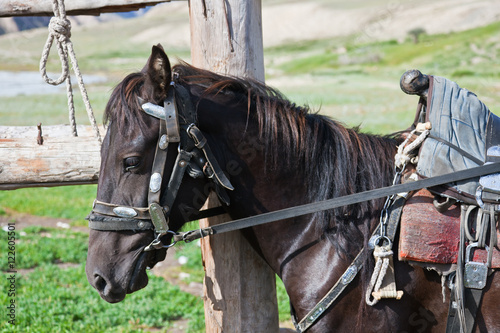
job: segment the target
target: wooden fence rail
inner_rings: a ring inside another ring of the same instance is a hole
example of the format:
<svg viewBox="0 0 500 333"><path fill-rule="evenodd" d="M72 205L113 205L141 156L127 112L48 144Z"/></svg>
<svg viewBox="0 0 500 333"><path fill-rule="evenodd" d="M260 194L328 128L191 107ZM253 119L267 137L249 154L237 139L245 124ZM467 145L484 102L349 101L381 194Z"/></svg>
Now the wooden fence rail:
<svg viewBox="0 0 500 333"><path fill-rule="evenodd" d="M37 126L0 126L0 150L2 154L0 161L0 190L6 190L27 187L54 186L80 184L92 184L97 183L100 164L100 145L94 134L92 127L80 125L76 127L80 136L72 137L70 125L42 126L42 137L43 141L41 145Z"/></svg>
<svg viewBox="0 0 500 333"><path fill-rule="evenodd" d="M155 5L159 3L169 2L172 0L85 0L66 0L65 5L66 11L68 15L100 15L101 13L116 12L124 12L136 10L149 6ZM0 0L0 17L23 16L53 16L52 0Z"/></svg>

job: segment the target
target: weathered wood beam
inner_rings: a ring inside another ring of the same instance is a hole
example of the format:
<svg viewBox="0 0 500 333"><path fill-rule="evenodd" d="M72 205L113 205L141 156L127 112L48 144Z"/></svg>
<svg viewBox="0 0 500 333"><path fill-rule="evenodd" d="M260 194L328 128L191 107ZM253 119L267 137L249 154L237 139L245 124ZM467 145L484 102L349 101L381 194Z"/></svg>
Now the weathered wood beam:
<svg viewBox="0 0 500 333"><path fill-rule="evenodd" d="M100 165L100 145L91 127L81 125L77 126L79 137L73 137L69 125L42 126L42 137L44 143L40 144L39 133L36 126L0 126L0 180L0 190L9 190L27 187L54 186L97 183ZM104 133L103 128L100 133Z"/></svg>
<svg viewBox="0 0 500 333"><path fill-rule="evenodd" d="M85 0L66 0L65 5L66 11L68 15L100 15L101 13L134 11L148 6L152 6L157 4L172 1L170 0ZM0 0L0 17L23 16L53 16L53 9L52 0Z"/></svg>

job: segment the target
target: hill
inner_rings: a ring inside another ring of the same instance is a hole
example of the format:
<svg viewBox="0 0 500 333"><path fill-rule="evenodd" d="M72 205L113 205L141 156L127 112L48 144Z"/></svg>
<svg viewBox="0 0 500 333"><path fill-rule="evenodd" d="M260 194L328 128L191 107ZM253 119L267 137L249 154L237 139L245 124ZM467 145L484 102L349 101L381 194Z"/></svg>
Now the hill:
<svg viewBox="0 0 500 333"><path fill-rule="evenodd" d="M340 0L319 0L301 1L263 0L263 25L265 46L273 46L295 41L321 39L357 34L361 39L370 40L405 39L409 30L422 27L429 34L456 32L487 25L500 20L500 2L495 0L422 0L417 2L408 0L392 1L355 0L348 2ZM105 14L98 16L77 16L69 17L73 25L89 25L121 19L129 19L143 16L165 18L164 25L170 27L169 17L187 17L188 6L186 2L167 3L128 13ZM22 31L47 26L50 17L15 17L11 18L0 18L0 34ZM186 32L189 28L188 20L182 23L175 20L177 29L183 32L181 36L186 37ZM142 33L136 38L149 39L155 38L157 34ZM163 30L161 26L152 29Z"/></svg>

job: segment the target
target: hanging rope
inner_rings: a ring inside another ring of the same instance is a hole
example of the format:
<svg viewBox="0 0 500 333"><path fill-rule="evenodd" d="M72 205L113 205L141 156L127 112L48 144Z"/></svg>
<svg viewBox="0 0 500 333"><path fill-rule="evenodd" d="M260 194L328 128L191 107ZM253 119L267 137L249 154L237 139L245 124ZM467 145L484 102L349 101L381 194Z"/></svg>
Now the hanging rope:
<svg viewBox="0 0 500 333"><path fill-rule="evenodd" d="M53 7L54 17L51 18L49 25L49 35L43 50L40 62L40 71L42 76L47 83L53 85L58 85L65 81L66 83L69 112L69 119L72 130L74 136L78 136L76 127L74 103L71 81L69 72L68 55L70 57L86 109L90 121L96 136L100 143L102 143L101 137L93 112L78 64L71 40L71 23L66 17L66 13L64 5L64 0L53 0ZM61 74L59 78L55 80L49 78L46 72L46 66L52 44L55 40L61 64Z"/></svg>
<svg viewBox="0 0 500 333"><path fill-rule="evenodd" d="M365 300L368 305L372 306L376 304L379 299L375 298L371 301L372 293L379 291L383 280L386 274L389 263L389 257L393 255L391 248L375 246L374 256L376 260L376 265L366 292Z"/></svg>

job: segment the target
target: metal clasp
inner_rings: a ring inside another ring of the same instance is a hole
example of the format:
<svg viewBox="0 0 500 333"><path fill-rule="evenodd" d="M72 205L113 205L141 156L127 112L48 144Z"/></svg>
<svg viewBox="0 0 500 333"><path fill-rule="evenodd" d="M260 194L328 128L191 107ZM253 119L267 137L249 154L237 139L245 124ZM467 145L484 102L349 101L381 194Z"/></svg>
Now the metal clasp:
<svg viewBox="0 0 500 333"><path fill-rule="evenodd" d="M389 248L392 248L392 242L390 238L388 236L384 235L373 235L369 240L368 244L368 248L371 250L375 249L376 246L389 246Z"/></svg>

